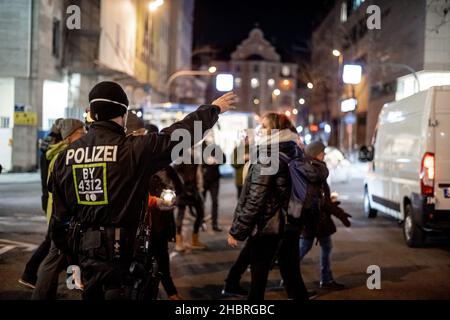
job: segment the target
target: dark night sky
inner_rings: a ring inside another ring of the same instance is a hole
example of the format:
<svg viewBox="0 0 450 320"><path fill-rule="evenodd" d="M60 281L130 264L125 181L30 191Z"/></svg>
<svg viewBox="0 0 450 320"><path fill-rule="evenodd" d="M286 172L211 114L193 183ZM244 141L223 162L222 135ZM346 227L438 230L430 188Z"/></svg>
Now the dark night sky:
<svg viewBox="0 0 450 320"><path fill-rule="evenodd" d="M213 45L220 50L217 58L228 59L230 54L242 40L246 38L253 27L257 23L264 33L266 39L270 41L285 60L294 61L299 57L307 60L309 56L305 49L310 40L312 31L331 9L335 1L331 0L274 0L270 1L254 0L196 0L194 19L194 47L206 45Z"/></svg>

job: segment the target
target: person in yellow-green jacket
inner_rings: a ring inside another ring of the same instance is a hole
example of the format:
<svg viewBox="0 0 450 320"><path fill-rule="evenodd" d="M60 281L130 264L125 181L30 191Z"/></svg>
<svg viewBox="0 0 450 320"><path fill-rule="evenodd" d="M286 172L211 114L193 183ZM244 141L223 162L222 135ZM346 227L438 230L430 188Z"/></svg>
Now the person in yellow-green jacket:
<svg viewBox="0 0 450 320"><path fill-rule="evenodd" d="M66 119L65 122L62 118L57 120L53 125L49 135L52 139L47 139L45 148L41 148L42 153L41 160L41 175L43 192L42 201L43 201L42 205L44 212L50 216L51 210L51 204L48 193L47 184L48 174L51 161L52 163L52 169L55 163L50 160L56 160L56 155L67 147L72 142L78 138L79 134L83 133L82 125L78 120L72 119ZM19 279L18 282L28 288L34 289L37 281L37 275L39 267L48 254L50 249L51 243L48 232L44 240L35 251L26 264L22 275ZM64 129L65 139L62 138L61 129ZM48 208L47 205L50 201L50 205ZM64 122L64 126L62 126L63 120Z"/></svg>
<svg viewBox="0 0 450 320"><path fill-rule="evenodd" d="M37 281L32 296L32 300L47 300L56 299L58 280L59 273L66 268L67 261L64 255L59 252L52 241L48 254L41 264L37 276ZM75 119L65 119L61 122L60 127L61 133L63 140L60 142L51 146L47 152L46 157L50 162L48 169L48 176L50 176L53 170L55 162L59 153L66 149L69 145L85 135L84 123L82 121ZM47 221L49 221L52 214L53 201L52 194L49 193L47 208Z"/></svg>
<svg viewBox="0 0 450 320"><path fill-rule="evenodd" d="M48 169L48 174L47 181L53 171L54 165L59 153L67 148L68 145L85 135L84 123L76 119L66 119L62 121L61 128L61 132L65 131L65 135L71 132L65 139L63 134L63 141L53 145L47 150L46 155L47 160L50 161ZM48 200L46 213L47 217L47 223L49 223L52 212L53 199L52 195L49 191L49 196Z"/></svg>

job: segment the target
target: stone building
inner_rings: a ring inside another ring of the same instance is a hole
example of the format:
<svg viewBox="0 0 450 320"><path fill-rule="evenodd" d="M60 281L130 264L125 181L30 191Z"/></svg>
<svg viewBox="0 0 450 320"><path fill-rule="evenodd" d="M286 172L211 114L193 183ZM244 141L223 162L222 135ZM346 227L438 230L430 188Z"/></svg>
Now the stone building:
<svg viewBox="0 0 450 320"><path fill-rule="evenodd" d="M264 39L264 33L258 28L254 28L250 33L248 38L241 43L231 55L231 61L216 61L212 64L218 67L219 71L232 73L234 77L234 91L238 95L239 99L237 106L240 111L253 112L260 115L269 111L284 111L291 110L295 107L297 83L297 65L295 64L282 62L280 56L272 45L268 41Z"/></svg>
<svg viewBox="0 0 450 320"><path fill-rule="evenodd" d="M450 23L442 23L445 19L445 12L449 9L448 1L442 0L435 1L423 0L412 1L406 0L384 0L374 1L353 0L349 1L337 1L334 7L318 28L314 31L312 41L312 63L314 88L312 92L312 101L310 106L311 120L316 124L327 123L331 124L332 130L329 143L350 151L371 141L380 110L385 103L394 101L397 89L397 79L414 71L439 71L450 70ZM344 64L360 64L363 71L361 83L357 85L344 85L341 80L342 68ZM367 7L376 4L381 10L381 29L370 30L367 26ZM341 102L352 97L357 99L356 111L341 112ZM333 56L333 50L338 50L342 56Z"/></svg>
<svg viewBox="0 0 450 320"><path fill-rule="evenodd" d="M19 0L15 1L0 1L0 91L2 102L0 109L0 162L6 171L27 171L37 169L38 160L38 140L44 136L58 117L82 118L88 104L88 93L94 84L103 80L113 80L123 85L130 99L130 107L143 110L155 103L166 102L168 98L166 82L172 73L181 69L190 69L192 46L192 25L194 0L165 0L157 11L149 11L149 5L155 0L35 0ZM71 6L79 7L81 29L69 29L65 23L72 13L66 10ZM183 98L190 91L186 89L186 81L181 80L174 84L175 99ZM193 92L192 97L199 97Z"/></svg>

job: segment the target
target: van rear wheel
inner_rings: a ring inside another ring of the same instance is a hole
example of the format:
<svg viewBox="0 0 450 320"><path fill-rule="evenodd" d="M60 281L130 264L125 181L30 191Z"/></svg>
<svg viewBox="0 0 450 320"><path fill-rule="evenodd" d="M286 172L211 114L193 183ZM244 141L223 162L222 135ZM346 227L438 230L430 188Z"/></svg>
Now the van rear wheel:
<svg viewBox="0 0 450 320"><path fill-rule="evenodd" d="M368 218L375 218L377 215L377 210L371 208L370 203L370 197L366 186L364 193L364 201L363 199L364 205L364 215Z"/></svg>
<svg viewBox="0 0 450 320"><path fill-rule="evenodd" d="M424 231L414 222L412 215L412 206L408 202L405 206L405 219L403 223L403 231L406 244L410 247L420 247L424 245L426 235Z"/></svg>

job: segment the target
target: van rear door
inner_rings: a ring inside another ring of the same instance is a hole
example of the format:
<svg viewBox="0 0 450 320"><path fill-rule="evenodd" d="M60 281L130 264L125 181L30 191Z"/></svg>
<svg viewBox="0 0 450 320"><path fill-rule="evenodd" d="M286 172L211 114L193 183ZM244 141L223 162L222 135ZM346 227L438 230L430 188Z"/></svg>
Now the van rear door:
<svg viewBox="0 0 450 320"><path fill-rule="evenodd" d="M436 201L435 210L450 210L450 86L436 88L434 100L434 120L437 120L437 124L434 128L435 146L435 193Z"/></svg>

